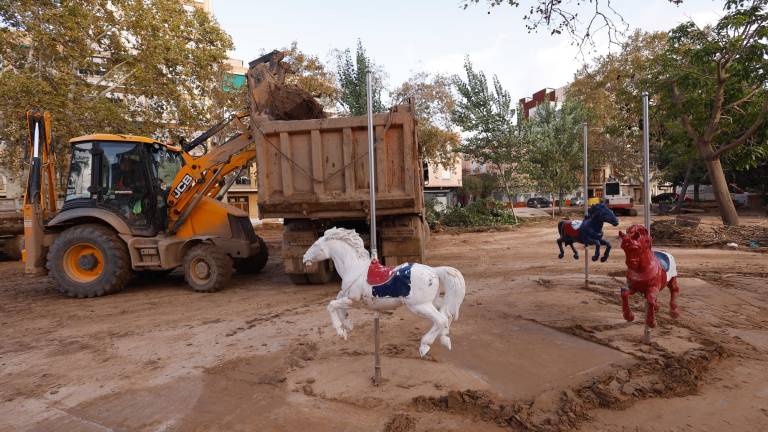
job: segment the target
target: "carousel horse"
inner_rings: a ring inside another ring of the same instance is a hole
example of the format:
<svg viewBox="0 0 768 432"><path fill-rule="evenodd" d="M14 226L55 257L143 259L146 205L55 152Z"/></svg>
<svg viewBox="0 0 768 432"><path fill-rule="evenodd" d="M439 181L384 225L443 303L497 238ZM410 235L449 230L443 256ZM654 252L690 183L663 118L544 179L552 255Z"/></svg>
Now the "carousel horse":
<svg viewBox="0 0 768 432"><path fill-rule="evenodd" d="M331 228L308 249L302 261L309 266L330 258L342 280L340 293L327 306L333 325L338 335L346 339L353 326L347 314L347 308L360 305L375 311L395 309L404 303L413 314L432 320L433 325L421 339L419 352L422 357L426 355L438 335L441 343L450 351L451 345L449 330L451 323L459 318L459 310L465 295L465 281L460 272L452 267L431 267L416 263L403 264L396 267L386 267L379 264L377 260L372 260L360 237L355 231L342 228ZM441 287L444 295L440 297Z"/></svg>
<svg viewBox="0 0 768 432"><path fill-rule="evenodd" d="M584 221L576 220L563 220L558 223L558 230L560 237L556 240L560 251L558 258L563 258L564 254L563 244L571 247L574 259L579 259L578 253L574 247L574 243L581 243L587 245L595 245L595 253L591 260L596 262L599 258L603 262L607 261L611 248L610 243L603 239L602 227L605 222L609 223L614 226L618 225L619 221L611 209L607 207L604 203L600 203L591 206ZM605 246L605 252L601 259L600 255L600 245Z"/></svg>
<svg viewBox="0 0 768 432"><path fill-rule="evenodd" d="M628 321L634 321L634 316L629 306L629 296L637 292L642 293L645 297L647 302L646 313L646 324L650 329L656 326L655 313L660 309L657 300L657 293L662 290L665 286L669 287L671 295L670 302L670 316L676 319L679 315L676 299L679 291L675 258L665 251L652 251L652 240L644 225L633 225L627 229L626 234L620 231L621 247L626 254L627 276L627 287L621 289L623 316Z"/></svg>

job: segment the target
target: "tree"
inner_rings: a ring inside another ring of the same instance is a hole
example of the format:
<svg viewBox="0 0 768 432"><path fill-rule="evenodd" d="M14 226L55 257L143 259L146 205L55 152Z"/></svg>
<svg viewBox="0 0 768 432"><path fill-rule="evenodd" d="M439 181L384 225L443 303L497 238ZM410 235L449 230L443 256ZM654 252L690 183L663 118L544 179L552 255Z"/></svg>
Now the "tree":
<svg viewBox="0 0 768 432"><path fill-rule="evenodd" d="M592 68L585 66L576 73L574 81L568 88L567 96L582 104L588 114L589 136L589 157L592 164L607 164L613 166L615 175L622 181L642 178L642 153L639 149L642 137L642 91L652 91L664 73L660 67L661 58L667 45L666 33L647 33L636 31L624 42L618 52L595 58ZM682 139L679 135L663 137L662 121L664 107L657 104L652 110L651 133L654 143L661 140Z"/></svg>
<svg viewBox="0 0 768 432"><path fill-rule="evenodd" d="M573 2L566 2L558 0L462 0L461 5L464 9L476 4L483 3L489 5L489 12L494 7L504 5L527 8L527 12L522 18L529 33L537 31L543 27L553 35L559 35L564 33L582 50L587 45L594 46L594 35L604 31L608 38L609 45L620 45L622 37L629 26L611 0L588 0ZM684 0L667 0L670 4L678 5L682 4ZM581 19L586 16L586 20Z"/></svg>
<svg viewBox="0 0 768 432"><path fill-rule="evenodd" d="M367 103L366 76L368 71L372 71L372 100L374 112L380 112L385 110L381 97L382 89L384 88L383 73L367 55L361 41L358 39L354 61L350 49L336 52L337 70L337 77L340 89L339 102L343 109L350 115L363 115L367 113Z"/></svg>
<svg viewBox="0 0 768 432"><path fill-rule="evenodd" d="M419 143L423 151L424 158L431 163L440 164L447 168L456 161L456 150L459 146L461 137L453 128L450 116L455 107L456 103L452 90L452 82L449 76L439 74L431 75L422 71L414 75L392 92L393 103L403 103L409 98L415 99L416 116L419 123L418 128Z"/></svg>
<svg viewBox="0 0 768 432"><path fill-rule="evenodd" d="M582 147L580 139L581 131L579 127L586 119L583 109L579 103L567 98L559 109L551 104L540 105L533 116L525 122L527 140L526 171L529 177L538 187L539 191L553 193L559 197L559 205L561 212L564 194L575 189L579 186L579 175L583 168Z"/></svg>
<svg viewBox="0 0 768 432"><path fill-rule="evenodd" d="M510 201L513 193L524 185L526 180L519 171L518 163L523 160L525 143L522 128L516 125L514 105L508 92L503 87L495 75L490 88L484 72L475 70L468 56L464 65L466 76L466 81L459 76L453 76L453 82L459 95L451 118L454 123L471 135L465 138L459 148L459 152L483 164L488 164L495 169L498 181L502 186L507 197Z"/></svg>
<svg viewBox="0 0 768 432"><path fill-rule="evenodd" d="M749 146L761 147L768 132L765 123L768 116L768 69L765 62L768 57L768 0L727 0L725 6L726 13L716 25L699 28L692 22L683 23L670 31L670 43L666 52L665 65L669 75L660 90L660 95L671 108L670 115L678 120L697 150L706 167L723 222L727 225L739 225L739 218L731 199L721 161L724 156L740 152L749 153Z"/></svg>
<svg viewBox="0 0 768 432"><path fill-rule="evenodd" d="M178 0L149 0L138 2L126 0L99 0L45 1L19 0L0 3L0 95L0 140L4 144L6 163L20 163L23 149L23 112L31 107L47 110L53 113L53 130L59 150L59 162L67 159L61 151L66 139L87 133L100 132L129 133L160 136L170 133L183 134L202 128L234 107L209 102L222 99L224 78L228 68L225 63L227 50L232 48L231 39L206 12L195 8L187 13Z"/></svg>
<svg viewBox="0 0 768 432"><path fill-rule="evenodd" d="M328 70L325 64L315 55L308 54L300 50L295 40L290 46L281 50L286 54L283 60L289 68L289 72L286 76L286 83L297 86L305 90L322 103L326 107L332 107L338 102L340 92L334 73Z"/></svg>

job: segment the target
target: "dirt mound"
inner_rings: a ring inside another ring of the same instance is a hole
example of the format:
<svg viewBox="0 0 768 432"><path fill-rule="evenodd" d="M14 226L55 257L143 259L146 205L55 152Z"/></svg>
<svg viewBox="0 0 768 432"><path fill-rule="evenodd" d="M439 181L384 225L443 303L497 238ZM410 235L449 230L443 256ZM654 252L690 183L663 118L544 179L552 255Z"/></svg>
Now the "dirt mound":
<svg viewBox="0 0 768 432"><path fill-rule="evenodd" d="M592 380L574 389L554 390L544 392L531 401L498 401L489 393L475 390L453 391L441 397L428 397L420 396L413 399L411 404L418 411L439 411L462 415L507 427L513 430L562 431L573 429L589 418L589 411L596 408L625 409L638 400L656 397L668 397L689 395L695 393L712 363L726 356L725 349L718 344L707 348L690 350L678 356L669 354L660 359L649 359L631 368L619 367Z"/></svg>
<svg viewBox="0 0 768 432"><path fill-rule="evenodd" d="M701 225L694 227L679 224L674 220L662 220L651 223L651 234L654 240L663 243L669 243L685 245L708 246L724 245L732 242L742 246L750 246L753 241L757 241L757 247L768 248L768 227L757 225L731 226L717 225Z"/></svg>
<svg viewBox="0 0 768 432"><path fill-rule="evenodd" d="M414 430L416 425L416 420L411 416L407 414L403 413L396 413L389 421L385 426L384 431L387 432L408 432Z"/></svg>
<svg viewBox="0 0 768 432"><path fill-rule="evenodd" d="M249 82L250 98L250 110L252 119L265 115L273 120L300 120L322 118L326 117L322 107L311 94L298 86L287 84L285 80L286 75L291 72L282 61L286 53L276 51L264 57L265 61L255 60L250 66L247 76Z"/></svg>

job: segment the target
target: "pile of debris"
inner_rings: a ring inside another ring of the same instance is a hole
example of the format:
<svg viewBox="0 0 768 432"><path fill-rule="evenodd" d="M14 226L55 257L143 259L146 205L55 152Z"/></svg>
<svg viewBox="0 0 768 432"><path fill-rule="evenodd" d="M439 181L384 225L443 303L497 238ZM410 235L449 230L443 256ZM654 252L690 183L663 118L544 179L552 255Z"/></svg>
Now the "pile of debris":
<svg viewBox="0 0 768 432"><path fill-rule="evenodd" d="M651 235L655 242L666 244L705 246L727 245L729 243L734 243L740 246L763 249L768 248L768 227L759 225L728 226L720 225L703 225L693 226L674 220L662 220L651 223Z"/></svg>

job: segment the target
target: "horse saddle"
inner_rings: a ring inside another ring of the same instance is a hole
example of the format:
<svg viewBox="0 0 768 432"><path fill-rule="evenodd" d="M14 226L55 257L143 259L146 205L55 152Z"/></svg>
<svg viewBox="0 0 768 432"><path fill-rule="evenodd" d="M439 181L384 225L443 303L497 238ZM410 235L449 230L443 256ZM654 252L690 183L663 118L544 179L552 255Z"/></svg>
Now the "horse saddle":
<svg viewBox="0 0 768 432"><path fill-rule="evenodd" d="M377 260L373 260L370 265L367 274L367 283L372 286L372 292L374 297L404 297L410 295L411 269L413 264L409 263L402 264L396 267L390 267L381 265Z"/></svg>
<svg viewBox="0 0 768 432"><path fill-rule="evenodd" d="M578 232L582 223L582 220L573 220L564 224L564 234L570 237L578 237Z"/></svg>
<svg viewBox="0 0 768 432"><path fill-rule="evenodd" d="M665 272L667 276L667 282L672 278L677 276L676 263L672 255L664 251L653 251L654 255L658 260L660 265Z"/></svg>

